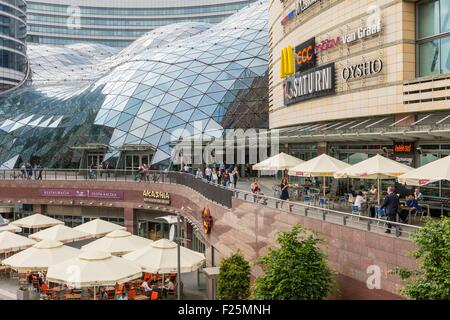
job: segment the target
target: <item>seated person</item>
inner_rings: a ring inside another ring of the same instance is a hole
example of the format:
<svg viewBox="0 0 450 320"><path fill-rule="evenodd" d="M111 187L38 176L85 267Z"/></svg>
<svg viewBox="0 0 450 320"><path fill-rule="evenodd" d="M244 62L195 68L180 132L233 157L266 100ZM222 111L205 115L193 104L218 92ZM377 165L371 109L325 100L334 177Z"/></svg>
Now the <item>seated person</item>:
<svg viewBox="0 0 450 320"><path fill-rule="evenodd" d="M117 300L128 300L128 297L127 296L124 292L118 296Z"/></svg>
<svg viewBox="0 0 450 320"><path fill-rule="evenodd" d="M423 195L417 187L414 192L414 196L415 200L419 201L423 201L424 200L424 196Z"/></svg>
<svg viewBox="0 0 450 320"><path fill-rule="evenodd" d="M366 200L364 199L363 194L361 191L359 191L355 199L354 204L356 207L357 205L359 209L362 210L367 208L366 204Z"/></svg>
<svg viewBox="0 0 450 320"><path fill-rule="evenodd" d="M168 278L165 282L166 282L163 288L163 292L165 297L167 297L167 293L174 290L175 288L175 286L173 282Z"/></svg>
<svg viewBox="0 0 450 320"><path fill-rule="evenodd" d="M141 285L141 286L144 290L144 294L148 296L149 296L152 290L148 284L147 281L143 281Z"/></svg>
<svg viewBox="0 0 450 320"><path fill-rule="evenodd" d="M377 195L378 190L377 189L374 185L372 185L369 191L369 194L372 195Z"/></svg>
<svg viewBox="0 0 450 320"><path fill-rule="evenodd" d="M417 200L416 201L415 196L416 195L412 194L407 197L406 206L406 208L402 210L401 211L399 215L402 223L407 223L408 221L408 217L410 212L412 213L417 212L420 208L420 207Z"/></svg>
<svg viewBox="0 0 450 320"><path fill-rule="evenodd" d="M352 195L354 197L358 196L357 195L357 194L352 185L350 185L348 189L347 193Z"/></svg>

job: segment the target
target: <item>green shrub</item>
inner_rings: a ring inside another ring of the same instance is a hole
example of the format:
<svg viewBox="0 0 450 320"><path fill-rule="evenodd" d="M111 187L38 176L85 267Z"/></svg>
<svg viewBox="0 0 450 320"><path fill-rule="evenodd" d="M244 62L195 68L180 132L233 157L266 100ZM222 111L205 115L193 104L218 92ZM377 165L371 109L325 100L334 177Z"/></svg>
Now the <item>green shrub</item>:
<svg viewBox="0 0 450 320"><path fill-rule="evenodd" d="M439 220L429 219L423 228L419 229L413 236L414 241L417 245L418 249L411 255L416 258L418 262L418 270L408 270L404 268L398 268L394 269L394 273L400 276L406 285L401 289L401 293L406 297L410 299L427 300L446 300L450 299L450 218L443 218Z"/></svg>
<svg viewBox="0 0 450 320"><path fill-rule="evenodd" d="M281 245L279 249L270 249L267 255L259 258L257 262L263 268L264 275L256 279L253 289L253 298L267 300L313 300L324 299L332 292L335 287L335 278L333 272L328 268L326 255L322 252L318 246L324 242L314 232L303 229L300 225L296 225L290 232L280 232L276 241Z"/></svg>
<svg viewBox="0 0 450 320"><path fill-rule="evenodd" d="M220 300L243 300L248 299L250 287L250 270L251 270L249 262L242 256L240 252L237 252L230 257L222 260L221 262L217 285L217 298Z"/></svg>

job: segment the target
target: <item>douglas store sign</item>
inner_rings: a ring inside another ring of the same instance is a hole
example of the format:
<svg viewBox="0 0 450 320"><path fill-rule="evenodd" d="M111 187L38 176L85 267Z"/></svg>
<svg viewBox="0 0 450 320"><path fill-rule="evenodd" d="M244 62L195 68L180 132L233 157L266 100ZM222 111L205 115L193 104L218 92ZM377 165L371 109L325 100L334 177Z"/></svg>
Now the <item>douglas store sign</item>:
<svg viewBox="0 0 450 320"><path fill-rule="evenodd" d="M322 0L300 0L296 2L296 4L295 8L288 13L281 21L281 24L284 26L296 19L295 18L300 16L306 12L315 4L321 1ZM286 2L286 0L284 1L282 0L282 2Z"/></svg>

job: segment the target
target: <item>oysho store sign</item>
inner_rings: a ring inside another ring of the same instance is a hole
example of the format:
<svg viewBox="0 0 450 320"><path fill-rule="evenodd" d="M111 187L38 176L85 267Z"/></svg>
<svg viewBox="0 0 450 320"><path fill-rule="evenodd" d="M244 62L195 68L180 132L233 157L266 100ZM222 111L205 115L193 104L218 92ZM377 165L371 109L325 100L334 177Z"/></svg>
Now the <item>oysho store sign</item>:
<svg viewBox="0 0 450 320"><path fill-rule="evenodd" d="M357 79L365 78L379 74L383 68L383 63L381 59L377 59L375 60L369 61L362 63L343 68L341 74L343 80L347 81Z"/></svg>
<svg viewBox="0 0 450 320"><path fill-rule="evenodd" d="M334 63L318 67L306 72L297 74L287 79L283 85L284 87L284 101L286 106L302 101L331 94L335 92L335 68Z"/></svg>

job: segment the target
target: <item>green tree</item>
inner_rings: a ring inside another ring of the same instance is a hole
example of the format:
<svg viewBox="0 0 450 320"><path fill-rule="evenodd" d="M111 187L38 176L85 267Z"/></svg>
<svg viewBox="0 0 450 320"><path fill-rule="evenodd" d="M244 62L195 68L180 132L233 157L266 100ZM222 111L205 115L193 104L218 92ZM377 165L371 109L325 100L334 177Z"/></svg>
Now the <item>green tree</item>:
<svg viewBox="0 0 450 320"><path fill-rule="evenodd" d="M410 299L427 300L446 300L450 299L450 218L443 218L439 220L429 219L426 224L413 235L414 242L417 244L418 249L414 252L410 254L417 259L418 265L418 270L408 270L404 268L396 268L393 272L401 277L405 284L401 291L403 295Z"/></svg>
<svg viewBox="0 0 450 320"><path fill-rule="evenodd" d="M279 232L277 241L281 248L271 248L266 256L260 257L257 262L262 268L265 273L261 277L257 278L253 287L253 299L286 300L316 300L326 298L335 288L335 278L333 272L328 268L326 255L320 250L319 245L325 242L312 231L303 229L301 225L296 225L290 232Z"/></svg>
<svg viewBox="0 0 450 320"><path fill-rule="evenodd" d="M218 277L217 290L217 296L219 300L243 300L248 299L250 288L250 272L251 268L249 263L242 255L239 251L228 258L222 259L220 266L220 272Z"/></svg>

